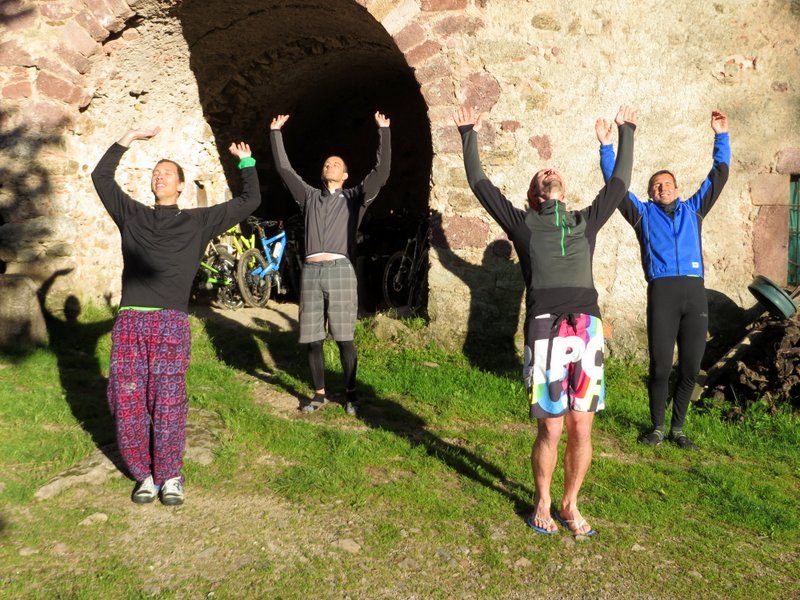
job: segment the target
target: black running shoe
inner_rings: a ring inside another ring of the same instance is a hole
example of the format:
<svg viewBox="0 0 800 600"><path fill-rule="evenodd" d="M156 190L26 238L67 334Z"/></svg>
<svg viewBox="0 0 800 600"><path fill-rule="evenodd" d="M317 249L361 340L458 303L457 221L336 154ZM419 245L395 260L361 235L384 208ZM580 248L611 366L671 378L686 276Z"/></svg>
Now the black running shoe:
<svg viewBox="0 0 800 600"><path fill-rule="evenodd" d="M640 443L653 447L659 446L662 442L664 438L664 433L657 429L656 429L651 432L640 437L639 440Z"/></svg>
<svg viewBox="0 0 800 600"><path fill-rule="evenodd" d="M674 435L672 433L670 436L670 440L674 443L680 448L686 450L699 450L699 447L684 434L683 433L679 433Z"/></svg>

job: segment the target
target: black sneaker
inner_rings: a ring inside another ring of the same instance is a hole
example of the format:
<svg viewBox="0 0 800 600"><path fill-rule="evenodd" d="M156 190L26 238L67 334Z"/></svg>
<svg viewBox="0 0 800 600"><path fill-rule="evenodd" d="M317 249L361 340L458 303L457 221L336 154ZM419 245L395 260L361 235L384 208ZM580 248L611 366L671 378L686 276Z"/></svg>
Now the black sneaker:
<svg viewBox="0 0 800 600"><path fill-rule="evenodd" d="M328 401L326 397L320 394L315 393L314 397L306 403L300 407L300 411L308 413L313 412L325 405Z"/></svg>
<svg viewBox="0 0 800 600"><path fill-rule="evenodd" d="M693 442L684 434L682 432L677 434L670 434L670 440L674 443L680 448L686 450L699 450L699 447Z"/></svg>
<svg viewBox="0 0 800 600"><path fill-rule="evenodd" d="M660 430L656 429L651 432L640 437L639 440L640 443L653 447L659 446L662 442L664 438L664 433Z"/></svg>
<svg viewBox="0 0 800 600"><path fill-rule="evenodd" d="M344 408L347 414L351 416L357 416L359 409L359 405L357 395L355 391L346 391L346 400Z"/></svg>

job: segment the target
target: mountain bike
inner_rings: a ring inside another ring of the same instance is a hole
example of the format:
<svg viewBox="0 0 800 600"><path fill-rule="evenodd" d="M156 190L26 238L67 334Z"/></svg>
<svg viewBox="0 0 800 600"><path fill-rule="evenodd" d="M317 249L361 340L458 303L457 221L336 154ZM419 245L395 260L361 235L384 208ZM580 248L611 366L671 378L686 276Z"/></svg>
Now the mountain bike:
<svg viewBox="0 0 800 600"><path fill-rule="evenodd" d="M240 292L246 304L252 307L263 307L268 303L273 286L280 294L281 290L281 279L279 271L286 247L286 232L277 221L263 221L250 217L247 222L257 234L263 250L253 247L245 251L239 259L236 270L236 278ZM268 229L272 230L272 235L267 234Z"/></svg>
<svg viewBox="0 0 800 600"><path fill-rule="evenodd" d="M426 218L420 222L415 236L407 239L405 249L396 252L390 256L384 269L383 278L383 296L387 307L395 309L406 306L415 314L421 311L427 299L428 284L427 275L429 264L429 254L430 220Z"/></svg>
<svg viewBox="0 0 800 600"><path fill-rule="evenodd" d="M244 301L239 291L235 278L236 259L224 244L216 243L212 241L208 245L203 259L195 277L194 288L196 292L209 292L216 289L216 299L224 308L237 309L244 305Z"/></svg>
<svg viewBox="0 0 800 600"><path fill-rule="evenodd" d="M253 247L255 243L255 235L245 236L238 225L234 225L222 234L211 240L208 244L194 281L193 288L195 295L216 290L216 300L225 308L237 309L244 305L244 301L239 291L236 279L236 267L239 257L248 249Z"/></svg>

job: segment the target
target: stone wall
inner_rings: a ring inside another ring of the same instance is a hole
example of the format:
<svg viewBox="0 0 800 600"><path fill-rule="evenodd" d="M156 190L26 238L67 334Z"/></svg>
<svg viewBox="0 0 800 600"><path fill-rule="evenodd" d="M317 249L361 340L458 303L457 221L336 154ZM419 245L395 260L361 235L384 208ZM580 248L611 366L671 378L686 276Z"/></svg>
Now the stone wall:
<svg viewBox="0 0 800 600"><path fill-rule="evenodd" d="M593 125L596 116L612 117L620 103L632 103L640 110L632 191L644 196L648 174L662 167L674 171L684 194L691 194L711 167L710 111L716 107L729 114L734 158L729 183L703 228L707 287L726 302L746 307L754 302L745 288L757 271L785 282L785 216L789 174L797 172L798 53L795 42L800 6L790 0L637 2L434 0L239 1L73 0L3 2L0 78L3 112L0 128L0 260L7 274L24 274L39 283L58 269L73 269L54 283L53 296L70 291L86 302L119 295L119 236L95 196L88 175L104 149L130 126L162 126L162 134L126 153L119 179L135 198L148 199L148 174L155 160L165 154L181 163L191 178L183 204L217 203L237 188L231 162L224 150L233 138L246 136L253 144L269 194L281 195L271 182L264 124L276 111L296 113L293 156L303 154L343 114L349 118L337 131L337 141L356 128L357 164L370 165L369 121L355 115L382 107L392 118L397 152L383 207L427 206L437 213L430 281L431 333L450 344L498 331L498 323L521 321L519 271L499 229L475 201L465 181L458 137L450 119L454 105L468 103L488 113L479 140L486 173L520 208L532 173L550 164L566 174L569 198L579 207L589 203L601 185ZM636 242L629 226L616 214L599 236L594 274L613 351L642 353L645 292Z"/></svg>

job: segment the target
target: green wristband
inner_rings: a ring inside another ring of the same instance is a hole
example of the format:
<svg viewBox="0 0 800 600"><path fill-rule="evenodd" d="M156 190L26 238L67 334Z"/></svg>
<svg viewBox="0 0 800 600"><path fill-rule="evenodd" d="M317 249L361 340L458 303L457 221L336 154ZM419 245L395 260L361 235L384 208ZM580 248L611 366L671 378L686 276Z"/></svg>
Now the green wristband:
<svg viewBox="0 0 800 600"><path fill-rule="evenodd" d="M244 157L240 159L238 166L239 169L242 169L255 166L256 162L252 156Z"/></svg>

